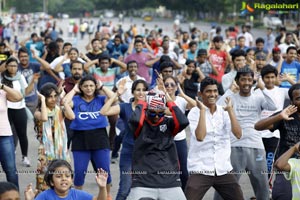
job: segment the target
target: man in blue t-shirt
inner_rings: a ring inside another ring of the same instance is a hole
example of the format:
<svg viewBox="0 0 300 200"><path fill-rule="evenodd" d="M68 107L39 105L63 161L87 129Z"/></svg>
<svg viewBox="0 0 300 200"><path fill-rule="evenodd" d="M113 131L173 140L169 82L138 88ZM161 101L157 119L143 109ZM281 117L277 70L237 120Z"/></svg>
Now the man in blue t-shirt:
<svg viewBox="0 0 300 200"><path fill-rule="evenodd" d="M300 67L300 63L296 61L297 55L297 48L293 46L290 47L289 46L286 52L286 59L281 63L279 63L277 68L281 75L282 74L286 73L294 80L292 81L298 82L299 80ZM291 86L291 84L289 82L285 81L281 83L280 87L286 88L290 88Z"/></svg>
<svg viewBox="0 0 300 200"><path fill-rule="evenodd" d="M32 54L33 58L37 60L37 62L29 62L29 54L26 48L23 47L19 49L18 54L18 58L20 61L18 68L18 69L24 76L27 82L30 83L35 73L40 73L41 69L46 71L53 77L58 81L60 80L52 71L48 62L44 60L39 57L34 53ZM38 102L38 98L36 93L37 89L37 84L35 84L34 88L25 98L26 106L30 109L33 114L35 110Z"/></svg>
<svg viewBox="0 0 300 200"><path fill-rule="evenodd" d="M30 61L31 62L38 62L36 58L34 58L31 52L32 51L34 51L37 56L40 57L42 56L44 49L44 43L39 39L37 34L36 33L32 33L30 38L27 39L19 43L22 47L26 47L29 53ZM28 41L26 40L31 39Z"/></svg>

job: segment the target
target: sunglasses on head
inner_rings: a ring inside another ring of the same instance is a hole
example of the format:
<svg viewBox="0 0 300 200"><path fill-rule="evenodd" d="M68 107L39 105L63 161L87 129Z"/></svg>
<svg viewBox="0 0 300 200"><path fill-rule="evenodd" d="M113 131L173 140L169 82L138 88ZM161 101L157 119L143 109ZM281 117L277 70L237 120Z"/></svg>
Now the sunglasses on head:
<svg viewBox="0 0 300 200"><path fill-rule="evenodd" d="M174 83L165 83L165 87L169 87L169 86L173 88L177 85Z"/></svg>
<svg viewBox="0 0 300 200"><path fill-rule="evenodd" d="M150 111L148 110L147 112L149 117L152 117L153 118L157 116L160 118L164 116L166 114L163 112L158 112Z"/></svg>

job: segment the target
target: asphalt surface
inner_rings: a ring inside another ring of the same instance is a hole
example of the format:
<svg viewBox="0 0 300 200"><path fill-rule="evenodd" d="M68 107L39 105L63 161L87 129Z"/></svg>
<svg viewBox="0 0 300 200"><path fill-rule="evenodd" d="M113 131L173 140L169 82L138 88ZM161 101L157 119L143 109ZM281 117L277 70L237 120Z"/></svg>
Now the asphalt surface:
<svg viewBox="0 0 300 200"><path fill-rule="evenodd" d="M32 183L35 185L35 172L37 164L37 156L38 142L35 137L35 133L33 129L33 123L29 121L28 126L29 152L28 151L29 158L31 162L31 167L25 167L21 165L21 154L20 149L18 144L16 155L16 161L17 167L19 174L19 180L21 196L21 199L24 199L23 193L25 188L27 184ZM144 23L150 30L154 28L155 24L164 29L164 33L173 36L172 31L173 24L173 20L158 20L150 22L144 22L143 20L134 18L132 20L132 24L136 24L138 28ZM86 52L84 48L88 41L88 35L85 36L84 40L76 39L67 37L67 30L69 19L62 20L57 20L57 25L63 29L65 41L66 39L75 43L79 51L84 53ZM113 183L112 185L111 192L114 200L117 193L119 181L119 171L118 162L115 164L111 164L111 171ZM84 190L92 194L96 195L98 191L95 181L95 174L88 173L85 179ZM242 175L240 182L245 198L248 199L253 196L253 191L247 175ZM196 26L205 31L210 31L210 23L194 22ZM253 29L252 32L255 38L264 36L265 30ZM131 19L125 18L124 22L121 23L125 31L129 29ZM207 193L204 198L208 200L213 199L214 189L210 189ZM20 41L25 38L30 36L30 32L18 36ZM105 20L108 22L111 20L115 25L119 23L117 18L114 18ZM188 31L189 23L181 24L182 29ZM2 181L6 180L5 175L1 169L0 178L1 182ZM93 18L95 25L98 21L97 18ZM89 165L89 171L93 171L91 165ZM229 25L222 25L223 30ZM78 23L80 19L74 19Z"/></svg>

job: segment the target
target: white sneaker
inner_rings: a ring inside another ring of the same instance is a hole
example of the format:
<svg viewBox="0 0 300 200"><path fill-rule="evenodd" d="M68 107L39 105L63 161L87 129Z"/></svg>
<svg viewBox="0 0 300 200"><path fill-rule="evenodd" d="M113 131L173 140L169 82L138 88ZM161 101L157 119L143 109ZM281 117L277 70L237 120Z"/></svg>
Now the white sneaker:
<svg viewBox="0 0 300 200"><path fill-rule="evenodd" d="M29 160L28 157L23 157L22 162L22 164L26 167L30 167L31 165Z"/></svg>

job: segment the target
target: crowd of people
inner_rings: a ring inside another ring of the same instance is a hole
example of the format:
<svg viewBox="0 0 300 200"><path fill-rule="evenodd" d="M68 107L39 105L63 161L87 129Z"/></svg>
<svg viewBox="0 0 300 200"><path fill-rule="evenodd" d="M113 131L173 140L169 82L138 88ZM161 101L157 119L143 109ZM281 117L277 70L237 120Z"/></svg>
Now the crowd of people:
<svg viewBox="0 0 300 200"><path fill-rule="evenodd" d="M230 27L223 32L220 26L214 26L207 32L195 26L185 31L176 26L173 35L164 35L163 28L150 29L143 24L139 29L135 23L125 32L120 24L114 28L111 23L94 26L94 21L82 22L78 28L82 41L86 32L90 36L84 49L78 49L71 43L65 42L63 34L55 31L60 29L54 20L40 33L33 32L20 43L18 49L11 48L11 41L3 35L0 45L0 119L0 162L9 183L1 183L0 198L8 192L22 190L19 186L15 152L16 146L20 143L23 165L30 168L33 157L38 157L35 187L29 184L25 191L26 199L64 198L95 199L101 200L114 198L118 200L161 199L195 200L202 199L211 186L216 190L214 199L245 199L239 181L242 174L248 175L257 200L277 199L281 200L295 199L300 197L299 170L300 136L299 128L300 98L300 23L292 33L282 27L276 32L271 28L266 28L266 35L252 35L250 26ZM90 160L96 175L96 182L99 187L99 195L94 197L82 191ZM120 180L116 197L111 196L111 185L114 179L110 171L111 164L119 163ZM37 141L29 141L27 135L27 125L30 120L34 122ZM36 155L28 155L28 147L35 142L39 144ZM76 23L71 21L68 36L80 37L74 33ZM289 173L286 179L282 171Z"/></svg>

